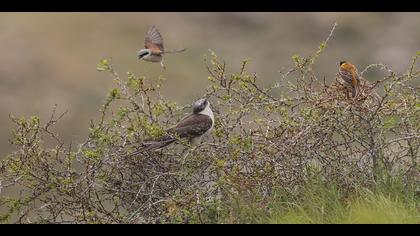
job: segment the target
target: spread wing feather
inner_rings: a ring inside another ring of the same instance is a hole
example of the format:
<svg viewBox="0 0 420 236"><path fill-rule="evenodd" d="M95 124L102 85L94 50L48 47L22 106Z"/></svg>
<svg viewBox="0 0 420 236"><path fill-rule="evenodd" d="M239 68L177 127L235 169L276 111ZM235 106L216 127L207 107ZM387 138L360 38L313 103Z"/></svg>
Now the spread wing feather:
<svg viewBox="0 0 420 236"><path fill-rule="evenodd" d="M160 33L156 27L155 26L151 26L148 31L145 38L145 48L150 49L151 49L152 53L162 53L164 52L163 39Z"/></svg>

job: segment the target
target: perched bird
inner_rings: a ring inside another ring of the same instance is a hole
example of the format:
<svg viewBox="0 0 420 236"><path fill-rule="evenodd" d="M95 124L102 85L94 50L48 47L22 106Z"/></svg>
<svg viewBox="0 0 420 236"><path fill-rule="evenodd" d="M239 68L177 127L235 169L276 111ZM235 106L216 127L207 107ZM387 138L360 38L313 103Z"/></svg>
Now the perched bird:
<svg viewBox="0 0 420 236"><path fill-rule="evenodd" d="M357 94L359 90L360 86L360 79L357 70L355 66L349 62L344 61L340 61L340 63L339 74L344 81L346 87L349 92L350 90L352 94L352 98L354 98ZM346 94L348 98L348 91Z"/></svg>
<svg viewBox="0 0 420 236"><path fill-rule="evenodd" d="M174 142L179 138L184 139L188 139L192 143L198 143L202 136L210 132L214 125L214 116L212 110L211 111L209 100L202 98L193 103L193 112L179 121L177 125L167 130L165 135L156 140L143 142L136 151L128 156L134 156L146 151L154 150L159 149L168 145Z"/></svg>
<svg viewBox="0 0 420 236"><path fill-rule="evenodd" d="M163 69L165 69L165 67L163 63L163 54L172 53L177 53L185 51L187 49L183 48L179 49L170 51L165 51L163 42L163 38L158 30L155 26L151 26L148 31L145 38L145 48L140 50L138 53L138 58L146 61L153 62L160 62Z"/></svg>

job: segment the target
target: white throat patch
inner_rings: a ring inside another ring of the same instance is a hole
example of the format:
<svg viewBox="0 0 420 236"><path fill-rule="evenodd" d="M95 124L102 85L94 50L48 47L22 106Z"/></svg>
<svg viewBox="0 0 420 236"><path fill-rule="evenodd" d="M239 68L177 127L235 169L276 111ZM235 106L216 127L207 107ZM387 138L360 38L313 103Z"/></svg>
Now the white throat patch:
<svg viewBox="0 0 420 236"><path fill-rule="evenodd" d="M199 114L206 115L210 117L212 121L212 129L214 125L214 115L211 109L210 108L210 104L208 104L204 110L198 113Z"/></svg>

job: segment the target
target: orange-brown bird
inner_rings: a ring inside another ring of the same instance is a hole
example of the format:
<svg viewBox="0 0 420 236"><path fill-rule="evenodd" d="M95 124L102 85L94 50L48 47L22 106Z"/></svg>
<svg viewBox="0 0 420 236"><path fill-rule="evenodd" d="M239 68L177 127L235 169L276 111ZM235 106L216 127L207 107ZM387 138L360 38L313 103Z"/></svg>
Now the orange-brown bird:
<svg viewBox="0 0 420 236"><path fill-rule="evenodd" d="M358 74L357 69L354 65L349 62L344 61L340 61L340 63L339 74L344 81L347 89L347 98L348 96L348 91L351 91L352 95L353 99L357 94L359 90L360 84L360 79Z"/></svg>
<svg viewBox="0 0 420 236"><path fill-rule="evenodd" d="M160 62L161 65L163 69L165 69L165 65L163 63L163 55L169 53L177 53L185 51L187 49L183 48L179 49L170 51L164 49L164 45L162 36L158 30L155 26L150 26L145 38L145 42L144 46L145 48L140 50L138 53L138 58L146 61L155 62Z"/></svg>

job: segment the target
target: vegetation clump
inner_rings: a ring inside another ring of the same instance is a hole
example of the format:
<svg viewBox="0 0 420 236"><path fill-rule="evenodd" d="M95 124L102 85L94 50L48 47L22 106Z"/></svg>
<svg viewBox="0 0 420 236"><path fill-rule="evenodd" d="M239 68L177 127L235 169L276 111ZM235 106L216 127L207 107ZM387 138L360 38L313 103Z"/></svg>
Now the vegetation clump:
<svg viewBox="0 0 420 236"><path fill-rule="evenodd" d="M121 77L109 60L101 60L97 69L103 73L109 72L117 86L110 91L101 110L98 121L90 125L88 138L79 145L64 143L53 129L61 117L54 113L48 121L42 122L38 117L22 118L10 117L15 127L11 140L16 149L0 162L0 220L4 222L29 223L338 223L393 223L397 222L419 223L418 198L420 131L419 113L420 109L418 81L420 74L418 65L419 53L415 55L408 70L398 75L382 65L370 65L365 71L373 68L388 69L385 77L370 84L355 99L348 99L338 79L331 83L317 76L313 67L327 45L329 37L314 54L306 58L297 55L293 56L294 67L282 74L276 84L265 88L260 85L258 75L247 71L248 61L243 61L239 71L230 73L226 64L213 51L205 60L210 83L204 96L210 99L215 116L215 125L211 135L195 146L182 140L161 150L141 153L137 156L126 158L142 141L159 137L192 107L188 105L182 106L165 98L160 91L165 84L161 77L155 83L145 77L129 73Z"/></svg>

